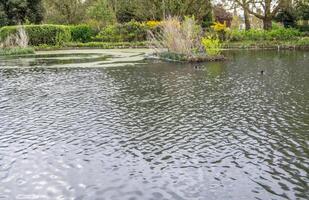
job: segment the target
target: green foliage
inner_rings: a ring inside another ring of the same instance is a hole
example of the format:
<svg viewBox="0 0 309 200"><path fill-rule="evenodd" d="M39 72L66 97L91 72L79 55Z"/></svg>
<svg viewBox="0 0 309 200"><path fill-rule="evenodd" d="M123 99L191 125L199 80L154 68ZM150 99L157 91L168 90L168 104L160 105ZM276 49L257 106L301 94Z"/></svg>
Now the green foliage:
<svg viewBox="0 0 309 200"><path fill-rule="evenodd" d="M295 11L298 18L302 20L309 20L309 2L308 0L306 1L297 1L295 7Z"/></svg>
<svg viewBox="0 0 309 200"><path fill-rule="evenodd" d="M302 36L302 34L299 30L290 28L287 29L283 28L277 28L269 31L252 29L248 31L231 30L229 33L229 39L232 41L248 41L252 40L255 41L274 40L291 40L296 39L301 36Z"/></svg>
<svg viewBox="0 0 309 200"><path fill-rule="evenodd" d="M284 27L287 28L292 28L296 26L296 22L297 18L296 13L293 8L283 8L285 9L281 9L277 14L274 19L279 22L283 23Z"/></svg>
<svg viewBox="0 0 309 200"><path fill-rule="evenodd" d="M29 22L34 23L40 23L43 19L44 11L42 3L42 0L0 0L0 26L9 25L16 25L20 23L23 23L28 20Z"/></svg>
<svg viewBox="0 0 309 200"><path fill-rule="evenodd" d="M221 43L219 39L215 39L208 37L210 38L202 38L202 45L203 45L205 50L207 54L207 55L211 56L215 56L220 55L221 51Z"/></svg>
<svg viewBox="0 0 309 200"><path fill-rule="evenodd" d="M0 56L15 55L33 54L34 54L34 49L32 48L2 48L4 49L0 49Z"/></svg>
<svg viewBox="0 0 309 200"><path fill-rule="evenodd" d="M95 34L95 31L90 26L86 25L77 25L75 26L71 26L70 29L71 33L72 41L77 42L90 42L93 36L94 38Z"/></svg>
<svg viewBox="0 0 309 200"><path fill-rule="evenodd" d="M110 49L117 48L115 49L122 48L145 48L149 45L148 44L147 42L96 42L80 43L72 42L74 43L69 43L65 44L65 47L74 48L95 48L106 49Z"/></svg>
<svg viewBox="0 0 309 200"><path fill-rule="evenodd" d="M309 32L309 25L300 25L297 27L298 29L299 30L302 32Z"/></svg>
<svg viewBox="0 0 309 200"><path fill-rule="evenodd" d="M295 44L299 46L304 46L308 47L309 45L309 37L304 37L302 38L298 40L297 40Z"/></svg>
<svg viewBox="0 0 309 200"><path fill-rule="evenodd" d="M113 5L109 4L109 0L96 0L92 5L91 4L87 10L87 17L90 19L95 20L102 23L102 27L104 25L108 25L114 23L116 20L116 14L112 8L112 6Z"/></svg>
<svg viewBox="0 0 309 200"><path fill-rule="evenodd" d="M58 24L78 24L82 23L85 18L86 9L88 5L87 2L90 0L44 0L44 5L46 12L44 20L45 23Z"/></svg>
<svg viewBox="0 0 309 200"><path fill-rule="evenodd" d="M36 46L43 45L41 44L52 45L61 45L71 40L71 35L70 28L65 26L59 25L49 25L45 24L47 25L26 25L22 27L24 27L29 38L29 45ZM0 41L4 41L8 36L12 34L16 34L17 30L18 30L18 26L5 26L7 27L2 27L0 30Z"/></svg>
<svg viewBox="0 0 309 200"><path fill-rule="evenodd" d="M258 41L247 41L231 42L227 42L223 43L223 48L234 49L305 49L309 50L309 37L302 37L295 40L279 41L270 40Z"/></svg>
<svg viewBox="0 0 309 200"><path fill-rule="evenodd" d="M127 23L121 24L117 24L108 26L101 31L96 38L96 41L111 42L130 42L145 41L147 38L147 32L148 28L147 27L144 23L140 23L135 21L132 21Z"/></svg>

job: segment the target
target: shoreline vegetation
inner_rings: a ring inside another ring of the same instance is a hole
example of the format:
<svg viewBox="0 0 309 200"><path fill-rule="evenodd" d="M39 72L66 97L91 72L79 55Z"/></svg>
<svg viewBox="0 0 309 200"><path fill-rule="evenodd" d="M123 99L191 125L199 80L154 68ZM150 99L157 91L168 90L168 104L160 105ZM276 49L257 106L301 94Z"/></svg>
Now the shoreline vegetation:
<svg viewBox="0 0 309 200"><path fill-rule="evenodd" d="M13 1L0 1L0 55L21 54L34 53L38 50L42 51L68 49L87 49L91 48L98 49L151 48L156 52L155 56L169 60L186 60L191 62L213 60L223 60L222 51L228 49L246 49L309 50L309 2L302 0L291 1L287 0L263 0L259 2L246 0L242 1L234 0L230 2L223 1L173 0L163 3L159 1L139 0L129 1L121 0L15 0Z"/></svg>
<svg viewBox="0 0 309 200"><path fill-rule="evenodd" d="M41 51L71 49L110 49L143 48L153 48L156 52L156 56L163 60L171 61L176 60L180 61L199 62L203 61L224 60L224 57L220 54L222 50L231 49L239 49L256 50L260 49L289 50L309 50L309 39L308 32L301 32L297 29L293 29L280 27L274 27L271 31L259 30L252 30L248 31L240 30L229 30L224 23L215 23L210 29L204 30L197 23L193 17L188 17L181 21L179 17L169 17L165 22L153 21L145 23L135 22L129 22L124 25L109 26L98 33L95 33L90 26L84 25L69 26L61 25L51 25L45 24L41 25L7 26L0 28L0 55L13 55L32 54L36 51ZM211 51L216 53L213 55L208 55ZM169 39L174 37L174 41ZM201 42L204 39L206 43ZM169 53L163 52L167 50Z"/></svg>
<svg viewBox="0 0 309 200"><path fill-rule="evenodd" d="M51 46L47 45L35 46L24 48L0 48L0 55L4 55L15 54L13 55L34 53L36 51L64 50L77 49L131 49L146 48L150 48L151 44L146 41L142 42L119 42L115 43L111 42L93 42L85 43L73 42L64 44L60 46ZM306 38L306 42L300 42L299 40L295 41L289 41L285 42L279 41L272 41L258 42L254 41L232 42L222 42L222 50L268 50L266 49L273 50L309 50L309 38Z"/></svg>

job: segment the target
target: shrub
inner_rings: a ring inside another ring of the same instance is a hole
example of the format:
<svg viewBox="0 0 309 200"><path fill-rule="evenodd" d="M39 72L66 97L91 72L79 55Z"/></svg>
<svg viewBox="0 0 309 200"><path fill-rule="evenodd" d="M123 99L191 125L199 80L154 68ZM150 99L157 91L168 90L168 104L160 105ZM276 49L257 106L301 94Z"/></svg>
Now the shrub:
<svg viewBox="0 0 309 200"><path fill-rule="evenodd" d="M277 28L269 31L252 29L248 31L241 30L243 31L235 30L229 31L229 39L232 41L248 41L252 40L255 41L274 40L292 40L296 39L300 36L302 36L302 34L299 30L290 28Z"/></svg>
<svg viewBox="0 0 309 200"><path fill-rule="evenodd" d="M25 30L21 25L20 27L18 27L17 31L14 35L13 33L9 35L0 43L0 47L3 48L16 48L14 47L26 48L28 47L29 39L27 34Z"/></svg>
<svg viewBox="0 0 309 200"><path fill-rule="evenodd" d="M153 48L159 53L167 49L170 53L174 53L187 56L185 57L194 57L196 53L200 50L201 44L200 45L201 27L196 24L196 20L193 18L186 17L182 23L177 17L169 17L162 23L161 27L161 31L158 33L149 32L150 43L153 44Z"/></svg>
<svg viewBox="0 0 309 200"><path fill-rule="evenodd" d="M309 32L309 25L299 25L297 28L302 32Z"/></svg>
<svg viewBox="0 0 309 200"><path fill-rule="evenodd" d="M146 41L147 37L147 27L144 23L140 23L135 21L133 21L123 24L117 24L108 26L101 31L96 38L96 41L109 42L129 42Z"/></svg>
<svg viewBox="0 0 309 200"><path fill-rule="evenodd" d="M207 38L203 37L205 38L202 38L202 44L204 47L207 54L207 55L211 56L215 56L220 55L221 51L221 43L219 39L214 39L209 37Z"/></svg>
<svg viewBox="0 0 309 200"><path fill-rule="evenodd" d="M70 28L66 26L60 25L49 25L45 24L47 25L27 25L23 26L29 38L29 44L33 46L37 46L45 44L48 45L61 45L71 40L71 35ZM9 35L16 34L18 30L18 26L5 26L0 29L0 41L4 41Z"/></svg>
<svg viewBox="0 0 309 200"><path fill-rule="evenodd" d="M90 42L92 38L93 37L95 36L95 32L90 26L86 25L78 25L74 26L71 26L70 28L72 41L77 42Z"/></svg>
<svg viewBox="0 0 309 200"><path fill-rule="evenodd" d="M149 29L154 29L161 25L161 22L159 21L155 21L151 20L153 21L147 21L146 24Z"/></svg>
<svg viewBox="0 0 309 200"><path fill-rule="evenodd" d="M226 23L226 22L222 23L218 22L215 22L214 25L211 26L211 27L215 32L218 38L222 41L226 40L226 34L228 30Z"/></svg>

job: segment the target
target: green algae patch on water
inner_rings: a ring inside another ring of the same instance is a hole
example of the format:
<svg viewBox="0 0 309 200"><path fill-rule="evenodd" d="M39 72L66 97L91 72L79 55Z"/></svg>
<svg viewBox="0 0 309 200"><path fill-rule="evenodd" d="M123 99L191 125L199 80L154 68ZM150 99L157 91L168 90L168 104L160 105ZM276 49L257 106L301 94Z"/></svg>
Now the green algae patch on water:
<svg viewBox="0 0 309 200"><path fill-rule="evenodd" d="M0 51L0 56L4 56L17 55L27 55L34 54L35 52L33 48L1 48Z"/></svg>
<svg viewBox="0 0 309 200"><path fill-rule="evenodd" d="M0 62L0 68L66 68L89 68L106 67L110 67L122 65L134 65L139 63L144 60L145 54L151 52L150 50L146 49L121 49L123 50L115 49L108 50L92 49L88 49L86 50L68 50L46 51L39 51L34 54L26 55L17 55L3 56Z"/></svg>

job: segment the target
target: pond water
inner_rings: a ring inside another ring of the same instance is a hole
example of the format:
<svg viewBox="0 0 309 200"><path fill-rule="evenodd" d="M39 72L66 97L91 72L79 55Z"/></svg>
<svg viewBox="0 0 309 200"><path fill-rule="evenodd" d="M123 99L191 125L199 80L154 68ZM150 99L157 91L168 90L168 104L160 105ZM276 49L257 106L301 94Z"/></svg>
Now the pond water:
<svg viewBox="0 0 309 200"><path fill-rule="evenodd" d="M68 199L81 200L152 200L171 199L180 200L213 200L217 199L238 200L263 199L309 199L309 52L295 51L242 51L226 52L230 60L223 62L211 62L195 66L188 64L174 64L155 61L141 61L140 52L117 56L110 54L77 52L54 52L53 56L44 55L0 58L0 200L28 199L49 200ZM62 62L58 60L71 60Z"/></svg>

